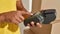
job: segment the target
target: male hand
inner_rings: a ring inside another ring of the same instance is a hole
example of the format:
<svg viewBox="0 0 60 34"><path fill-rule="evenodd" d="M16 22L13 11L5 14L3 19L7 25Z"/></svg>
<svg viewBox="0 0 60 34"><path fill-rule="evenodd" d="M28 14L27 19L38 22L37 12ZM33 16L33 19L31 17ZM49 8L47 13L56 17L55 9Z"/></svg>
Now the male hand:
<svg viewBox="0 0 60 34"><path fill-rule="evenodd" d="M5 22L6 20L6 22L18 24L22 22L25 18L24 19L23 15L31 15L31 13L24 11L10 11L12 12L8 12L0 15L0 22Z"/></svg>
<svg viewBox="0 0 60 34"><path fill-rule="evenodd" d="M36 34L40 33L40 29L42 28L42 24L38 23L37 22L35 26L33 21L32 23L31 21L31 25L29 24L27 25L31 28L29 29Z"/></svg>

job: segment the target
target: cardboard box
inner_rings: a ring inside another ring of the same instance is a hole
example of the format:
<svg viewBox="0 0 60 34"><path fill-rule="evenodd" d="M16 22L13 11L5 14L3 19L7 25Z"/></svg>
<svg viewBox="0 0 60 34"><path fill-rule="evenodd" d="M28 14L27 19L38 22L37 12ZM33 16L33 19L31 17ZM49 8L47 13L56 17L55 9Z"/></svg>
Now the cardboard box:
<svg viewBox="0 0 60 34"><path fill-rule="evenodd" d="M30 29L26 29L24 30L24 34L51 34L52 28L52 24L56 23L60 21L60 19L58 19L56 20L50 24L42 24L42 28L34 27ZM42 0L32 0L32 13L37 13L35 12L40 11L41 7L41 4Z"/></svg>

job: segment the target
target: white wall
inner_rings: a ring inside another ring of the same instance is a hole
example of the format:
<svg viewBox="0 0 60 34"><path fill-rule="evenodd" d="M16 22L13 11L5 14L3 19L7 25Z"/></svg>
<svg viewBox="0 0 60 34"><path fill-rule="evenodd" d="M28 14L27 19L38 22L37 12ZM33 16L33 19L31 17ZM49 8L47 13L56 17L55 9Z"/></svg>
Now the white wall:
<svg viewBox="0 0 60 34"><path fill-rule="evenodd" d="M32 0L22 0L22 2L25 8L30 12L31 12L31 7L32 9L31 5L32 7ZM25 28L24 24L22 23L20 23L20 26L21 34L25 34L23 32Z"/></svg>
<svg viewBox="0 0 60 34"><path fill-rule="evenodd" d="M28 11L29 9L29 0L22 0L22 2L24 6Z"/></svg>
<svg viewBox="0 0 60 34"><path fill-rule="evenodd" d="M22 0L24 7L30 12L31 12L32 4L32 0Z"/></svg>

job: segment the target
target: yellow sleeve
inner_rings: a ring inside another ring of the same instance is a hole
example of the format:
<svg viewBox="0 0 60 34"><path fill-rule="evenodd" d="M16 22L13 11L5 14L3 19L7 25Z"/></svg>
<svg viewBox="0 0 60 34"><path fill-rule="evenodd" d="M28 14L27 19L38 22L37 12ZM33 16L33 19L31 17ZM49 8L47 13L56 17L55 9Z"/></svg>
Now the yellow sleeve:
<svg viewBox="0 0 60 34"><path fill-rule="evenodd" d="M5 22L7 23L0 23L0 34L20 34L20 28L16 25L9 23ZM0 13L3 13L12 11L16 11L16 0L0 0ZM11 32L14 31L16 32Z"/></svg>
<svg viewBox="0 0 60 34"><path fill-rule="evenodd" d="M0 0L0 13L10 12L11 11L15 11L16 9L16 0Z"/></svg>

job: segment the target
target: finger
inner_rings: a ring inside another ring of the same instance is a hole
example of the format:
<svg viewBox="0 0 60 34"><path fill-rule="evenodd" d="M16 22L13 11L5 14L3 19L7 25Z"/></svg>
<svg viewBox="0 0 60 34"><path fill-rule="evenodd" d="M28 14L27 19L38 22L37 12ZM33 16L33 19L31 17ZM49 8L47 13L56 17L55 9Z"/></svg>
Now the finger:
<svg viewBox="0 0 60 34"><path fill-rule="evenodd" d="M24 29L30 29L30 24L27 24L26 28Z"/></svg>
<svg viewBox="0 0 60 34"><path fill-rule="evenodd" d="M21 15L18 17L22 20L24 20L24 17Z"/></svg>
<svg viewBox="0 0 60 34"><path fill-rule="evenodd" d="M14 17L11 22L16 24L20 24L19 23Z"/></svg>
<svg viewBox="0 0 60 34"><path fill-rule="evenodd" d="M31 23L32 26L35 26L33 20Z"/></svg>
<svg viewBox="0 0 60 34"><path fill-rule="evenodd" d="M37 26L41 28L43 26L39 23L37 23Z"/></svg>
<svg viewBox="0 0 60 34"><path fill-rule="evenodd" d="M30 27L30 24L28 24L26 25Z"/></svg>
<svg viewBox="0 0 60 34"><path fill-rule="evenodd" d="M23 21L17 16L15 16L15 18L19 23Z"/></svg>
<svg viewBox="0 0 60 34"><path fill-rule="evenodd" d="M30 28L31 28L34 27L29 24L26 25Z"/></svg>
<svg viewBox="0 0 60 34"><path fill-rule="evenodd" d="M18 13L15 15L17 16L22 20L24 20L24 16L23 18L22 14Z"/></svg>

